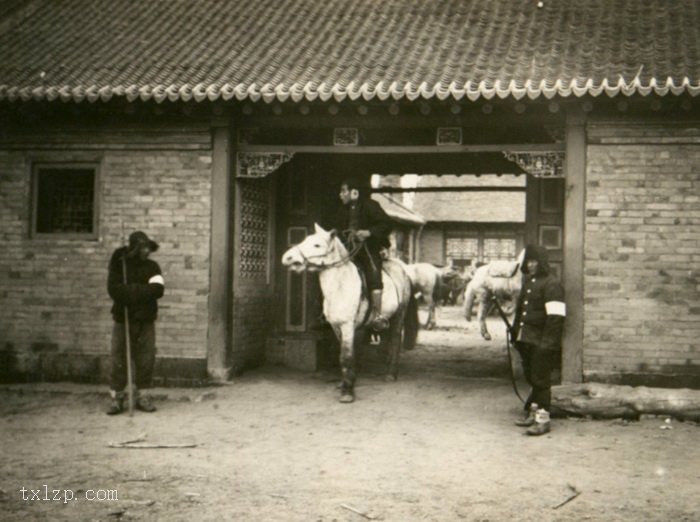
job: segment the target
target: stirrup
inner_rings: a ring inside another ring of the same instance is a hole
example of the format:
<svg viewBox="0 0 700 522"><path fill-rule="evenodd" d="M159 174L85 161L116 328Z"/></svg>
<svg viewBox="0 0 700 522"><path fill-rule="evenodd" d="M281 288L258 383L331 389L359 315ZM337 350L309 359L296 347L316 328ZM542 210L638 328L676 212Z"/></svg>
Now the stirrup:
<svg viewBox="0 0 700 522"><path fill-rule="evenodd" d="M386 330L389 326L389 321L384 317L380 314L377 314L372 320L371 318L370 324L371 328L376 331L379 332Z"/></svg>

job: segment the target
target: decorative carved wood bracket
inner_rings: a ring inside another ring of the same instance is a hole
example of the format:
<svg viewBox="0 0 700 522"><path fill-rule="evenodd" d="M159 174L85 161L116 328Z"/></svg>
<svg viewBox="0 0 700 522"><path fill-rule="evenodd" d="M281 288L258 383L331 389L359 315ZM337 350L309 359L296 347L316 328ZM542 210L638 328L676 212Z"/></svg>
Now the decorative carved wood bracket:
<svg viewBox="0 0 700 522"><path fill-rule="evenodd" d="M292 153L264 152L237 152L236 178L264 178L276 170L283 164L291 160L295 154Z"/></svg>
<svg viewBox="0 0 700 522"><path fill-rule="evenodd" d="M503 154L507 160L513 162L526 172L536 178L564 178L564 173L563 165L564 161L564 152L525 152L505 151Z"/></svg>

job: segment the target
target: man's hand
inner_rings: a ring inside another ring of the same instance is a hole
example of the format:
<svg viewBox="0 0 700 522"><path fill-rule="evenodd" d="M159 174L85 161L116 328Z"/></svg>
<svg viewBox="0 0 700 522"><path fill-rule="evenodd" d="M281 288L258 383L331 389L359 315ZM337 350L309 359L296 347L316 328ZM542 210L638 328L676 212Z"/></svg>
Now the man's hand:
<svg viewBox="0 0 700 522"><path fill-rule="evenodd" d="M361 240L364 241L371 236L371 234L369 230L358 230L356 233L356 237Z"/></svg>

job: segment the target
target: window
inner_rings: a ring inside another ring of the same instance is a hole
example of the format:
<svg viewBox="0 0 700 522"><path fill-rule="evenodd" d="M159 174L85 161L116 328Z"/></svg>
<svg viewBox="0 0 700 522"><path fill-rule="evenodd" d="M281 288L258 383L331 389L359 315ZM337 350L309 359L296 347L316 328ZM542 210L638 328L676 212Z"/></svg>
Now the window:
<svg viewBox="0 0 700 522"><path fill-rule="evenodd" d="M484 257L483 261L487 263L494 260L514 260L517 254L516 249L516 240L513 238L484 238Z"/></svg>
<svg viewBox="0 0 700 522"><path fill-rule="evenodd" d="M93 164L35 164L33 170L33 212L32 235L36 237L53 236L81 238L93 238L97 236L96 188L97 166Z"/></svg>
<svg viewBox="0 0 700 522"><path fill-rule="evenodd" d="M539 245L548 250L557 250L562 249L562 227L555 225L539 225Z"/></svg>
<svg viewBox="0 0 700 522"><path fill-rule="evenodd" d="M478 260L479 254L479 239L476 237L447 237L446 252L447 258L451 260L453 265L462 267L465 266L472 266Z"/></svg>

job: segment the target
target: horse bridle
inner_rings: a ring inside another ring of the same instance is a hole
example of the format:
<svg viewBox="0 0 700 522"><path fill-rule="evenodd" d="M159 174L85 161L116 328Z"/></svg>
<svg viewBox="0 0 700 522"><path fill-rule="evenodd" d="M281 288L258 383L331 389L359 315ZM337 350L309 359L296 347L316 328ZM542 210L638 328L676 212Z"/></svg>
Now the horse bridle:
<svg viewBox="0 0 700 522"><path fill-rule="evenodd" d="M320 271L347 263L353 259L359 252L363 246L362 242L356 244L353 240L353 247L347 256L329 264L323 263L316 263L311 260L314 258L325 257L330 251L330 250L323 254L318 254L307 256L299 247L299 245L295 245L294 247L304 262L305 266L316 268ZM332 248L336 248L334 244Z"/></svg>

